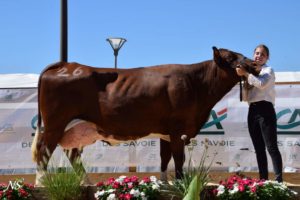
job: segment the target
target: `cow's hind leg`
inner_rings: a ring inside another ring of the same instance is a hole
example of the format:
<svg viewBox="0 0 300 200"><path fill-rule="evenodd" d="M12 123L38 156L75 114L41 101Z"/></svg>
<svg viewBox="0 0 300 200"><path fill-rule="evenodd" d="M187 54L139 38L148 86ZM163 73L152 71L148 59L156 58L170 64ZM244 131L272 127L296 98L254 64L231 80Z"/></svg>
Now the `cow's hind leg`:
<svg viewBox="0 0 300 200"><path fill-rule="evenodd" d="M39 142L37 144L37 163L36 176L35 185L38 186L42 186L42 179L47 170L47 167L50 159L55 149L57 144L56 140L50 140L52 141L46 140L47 133L45 132L41 134L41 138Z"/></svg>
<svg viewBox="0 0 300 200"><path fill-rule="evenodd" d="M160 148L161 164L161 175L160 179L163 181L167 181L167 171L168 165L172 155L170 144L170 142L160 139Z"/></svg>
<svg viewBox="0 0 300 200"><path fill-rule="evenodd" d="M77 148L74 148L70 150L64 150L64 151L69 159L71 164L72 164L74 171L80 176L82 176L82 183L85 185L89 185L90 183L89 179L88 178L87 174L82 161L81 156L82 150L81 150Z"/></svg>

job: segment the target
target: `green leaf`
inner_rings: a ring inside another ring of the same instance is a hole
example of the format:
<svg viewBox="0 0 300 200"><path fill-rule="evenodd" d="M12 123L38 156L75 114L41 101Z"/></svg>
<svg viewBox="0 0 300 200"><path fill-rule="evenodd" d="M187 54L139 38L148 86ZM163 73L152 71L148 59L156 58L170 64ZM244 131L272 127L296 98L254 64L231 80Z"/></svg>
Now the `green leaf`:
<svg viewBox="0 0 300 200"><path fill-rule="evenodd" d="M188 192L186 196L185 196L183 200L200 200L200 192L201 190L200 177L199 175L195 175L193 179L188 188Z"/></svg>

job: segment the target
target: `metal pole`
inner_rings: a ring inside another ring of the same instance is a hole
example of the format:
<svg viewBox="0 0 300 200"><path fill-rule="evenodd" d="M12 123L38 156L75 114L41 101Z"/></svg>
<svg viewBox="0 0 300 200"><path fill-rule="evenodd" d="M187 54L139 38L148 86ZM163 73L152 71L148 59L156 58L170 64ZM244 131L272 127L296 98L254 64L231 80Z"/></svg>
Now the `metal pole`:
<svg viewBox="0 0 300 200"><path fill-rule="evenodd" d="M67 4L67 0L61 0L61 36L60 53L60 61L68 62L68 21Z"/></svg>
<svg viewBox="0 0 300 200"><path fill-rule="evenodd" d="M117 69L117 62L118 50L114 50L115 62L115 69Z"/></svg>

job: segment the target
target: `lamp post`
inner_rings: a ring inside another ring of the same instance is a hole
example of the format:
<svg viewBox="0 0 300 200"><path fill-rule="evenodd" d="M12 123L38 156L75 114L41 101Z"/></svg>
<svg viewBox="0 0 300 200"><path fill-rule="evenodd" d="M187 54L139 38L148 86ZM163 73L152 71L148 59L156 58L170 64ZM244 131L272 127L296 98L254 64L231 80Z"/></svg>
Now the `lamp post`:
<svg viewBox="0 0 300 200"><path fill-rule="evenodd" d="M68 7L68 0L61 0L61 29L60 54L60 61L62 61L67 62L68 60Z"/></svg>
<svg viewBox="0 0 300 200"><path fill-rule="evenodd" d="M115 60L115 70L117 67L117 60L118 52L127 40L123 38L109 38L107 39L106 39L110 44L114 52Z"/></svg>

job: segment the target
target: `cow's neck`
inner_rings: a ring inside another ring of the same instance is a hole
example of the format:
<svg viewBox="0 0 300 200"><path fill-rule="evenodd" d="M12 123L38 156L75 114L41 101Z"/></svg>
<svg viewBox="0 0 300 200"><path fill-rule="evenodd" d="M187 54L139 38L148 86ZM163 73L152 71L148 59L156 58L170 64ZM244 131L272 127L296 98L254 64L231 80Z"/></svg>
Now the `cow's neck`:
<svg viewBox="0 0 300 200"><path fill-rule="evenodd" d="M231 70L226 71L216 66L213 61L203 63L204 67L200 70L205 70L200 72L201 73L205 75L205 77L198 76L201 78L197 81L203 82L203 79L206 84L203 85L209 85L207 97L213 105L212 106L218 102L223 97L236 85L239 79L234 70L229 71Z"/></svg>
<svg viewBox="0 0 300 200"><path fill-rule="evenodd" d="M218 67L216 67L216 78L214 79L213 80L215 86L213 89L213 90L212 94L216 96L219 100L224 96L237 84L238 80L238 78L235 71L233 69L231 72L222 70Z"/></svg>

